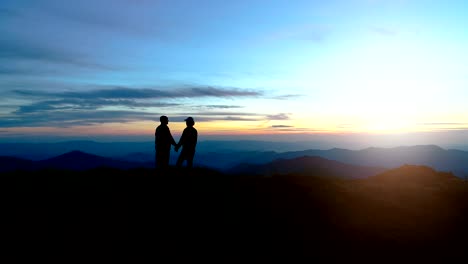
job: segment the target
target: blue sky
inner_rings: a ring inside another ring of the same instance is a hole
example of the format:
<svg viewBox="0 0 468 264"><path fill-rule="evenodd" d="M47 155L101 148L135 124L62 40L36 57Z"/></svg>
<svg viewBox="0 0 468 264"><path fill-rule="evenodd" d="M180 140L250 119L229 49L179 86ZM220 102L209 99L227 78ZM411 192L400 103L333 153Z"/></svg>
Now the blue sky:
<svg viewBox="0 0 468 264"><path fill-rule="evenodd" d="M156 1L137 0L93 1L3 1L0 5L0 105L0 136L9 137L56 135L60 136L93 135L144 135L153 130L161 114L168 115L174 132L183 129L183 118L190 115L197 121L197 127L207 135L238 135L340 133L402 133L462 131L468 128L468 110L465 102L468 97L468 51L468 19L465 15L468 5L467 1L396 1L362 0L336 1Z"/></svg>

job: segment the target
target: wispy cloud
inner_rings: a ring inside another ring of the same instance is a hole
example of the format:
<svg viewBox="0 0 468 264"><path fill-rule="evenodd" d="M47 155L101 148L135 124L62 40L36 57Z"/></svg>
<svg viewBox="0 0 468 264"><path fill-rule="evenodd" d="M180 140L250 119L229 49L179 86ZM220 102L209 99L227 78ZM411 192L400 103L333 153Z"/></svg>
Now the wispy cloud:
<svg viewBox="0 0 468 264"><path fill-rule="evenodd" d="M182 98L205 97L225 97L229 98L240 97L254 97L263 95L262 91L240 89L238 88L230 88L207 86L187 86L189 85L178 88L168 89L171 87L165 87L164 89L142 88L116 87L104 89L99 89L88 91L76 91L50 92L31 90L15 90L14 92L20 95L34 97L57 98L75 98L79 99L90 98L121 99L137 99L160 98Z"/></svg>
<svg viewBox="0 0 468 264"><path fill-rule="evenodd" d="M126 123L140 121L150 121L159 122L159 118L162 114L166 114L165 111L156 112L138 111L132 111L102 110L96 111L77 110L73 111L50 111L46 113L37 112L18 115L13 115L0 119L0 127L61 127L84 126L107 123ZM182 122L188 116L193 116L197 122L206 121L217 121L221 120L238 121L258 121L263 119L259 116L238 116L234 115L230 116L225 115L221 116L215 115L211 115L208 113L191 113L186 115L182 114L175 114L169 115L170 120L174 122Z"/></svg>
<svg viewBox="0 0 468 264"><path fill-rule="evenodd" d="M151 102L139 102L135 100L129 100L119 99L115 100L99 99L63 99L59 100L49 100L33 103L29 105L20 106L19 109L14 112L14 114L21 114L51 111L81 110L96 110L100 108L108 106L121 107L135 108L156 107L171 107L180 105L175 103Z"/></svg>
<svg viewBox="0 0 468 264"><path fill-rule="evenodd" d="M153 2L149 2L143 6L140 0L138 4L133 1L101 1L97 3L94 1L80 1L80 3L73 5L63 2L48 4L41 7L41 10L44 15L51 17L63 22L64 21L86 28L94 30L102 30L106 32L110 31L138 36L157 36L159 37L168 35L168 29L173 27L167 21L162 19L161 16L154 16L158 11L157 7L158 3ZM78 10L74 7L79 6Z"/></svg>
<svg viewBox="0 0 468 264"><path fill-rule="evenodd" d="M464 126L466 127L451 127L439 128L435 128L431 130L433 131L441 132L450 131L463 131L468 132L468 127Z"/></svg>
<svg viewBox="0 0 468 264"><path fill-rule="evenodd" d="M285 125L273 125L270 127L275 128L291 128L295 126Z"/></svg>
<svg viewBox="0 0 468 264"><path fill-rule="evenodd" d="M260 115L255 113L245 112L241 112L223 111L207 111L203 112L179 112L176 114L183 115L196 115L194 114L201 116L230 116L228 115L237 116L262 116Z"/></svg>
<svg viewBox="0 0 468 264"><path fill-rule="evenodd" d="M0 65L0 75L12 76L21 75L26 75L31 76L36 75L51 74L58 71L51 70L33 66L34 65L21 66L17 64L11 65L13 64L7 64L9 65L2 64L4 65Z"/></svg>
<svg viewBox="0 0 468 264"><path fill-rule="evenodd" d="M280 95L271 97L271 99L282 100L286 100L298 98L303 96L304 95L296 94L286 94L284 95Z"/></svg>
<svg viewBox="0 0 468 264"><path fill-rule="evenodd" d="M202 105L198 106L195 107L199 108L214 109L234 109L243 108L243 106L233 105Z"/></svg>
<svg viewBox="0 0 468 264"><path fill-rule="evenodd" d="M254 121L265 120L265 116L261 114L228 110L241 108L241 106L216 104L196 107L207 111L186 111L194 107L180 103L178 99L211 97L220 98L237 98L262 96L262 91L244 89L208 86L193 86L185 85L178 88L165 87L151 88L108 87L97 89L90 87L85 90L76 89L72 91L52 91L16 89L11 92L20 100L28 100L31 102L17 106L15 110L4 116L0 122L0 127L35 127L40 126L65 127L106 123L125 123L135 121L156 121L162 113L171 116L172 121L182 121L188 116L194 116L199 121L229 120L234 121ZM271 116L268 118L283 118L280 116ZM151 107L151 111L146 109Z"/></svg>
<svg viewBox="0 0 468 264"><path fill-rule="evenodd" d="M267 115L266 118L268 120L289 120L290 118L289 114L285 113L278 113L280 114L271 115Z"/></svg>
<svg viewBox="0 0 468 264"><path fill-rule="evenodd" d="M24 68L18 68L17 63L22 61L31 62L31 61L55 64L62 64L85 68L108 70L116 70L116 67L102 64L95 61L84 54L68 51L58 48L46 46L39 43L33 43L29 41L24 41L7 34L0 37L0 61L7 64L2 65L2 71L5 72L9 71L19 73L22 71L38 71L42 71L30 67L26 69ZM29 66L35 66L34 64Z"/></svg>
<svg viewBox="0 0 468 264"><path fill-rule="evenodd" d="M321 132L327 132L327 130L322 130L310 128L304 128L286 125L275 125L265 128L264 127L258 128L258 130L269 131L274 133L279 132L285 132L302 133Z"/></svg>
<svg viewBox="0 0 468 264"><path fill-rule="evenodd" d="M94 124L115 122L122 123L143 120L156 120L156 117L151 113L139 111L108 111L102 110L100 111L51 111L46 114L39 112L31 113L20 115L15 115L5 118L0 121L0 127L39 127L43 126L54 127L67 127L81 125L90 125Z"/></svg>
<svg viewBox="0 0 468 264"><path fill-rule="evenodd" d="M246 117L232 116L228 116L224 118L221 120L232 121L261 121L261 118L252 118Z"/></svg>
<svg viewBox="0 0 468 264"><path fill-rule="evenodd" d="M319 132L330 132L326 130L313 129L309 128L297 128L293 127L291 128L275 128L275 131L288 132L302 133Z"/></svg>
<svg viewBox="0 0 468 264"><path fill-rule="evenodd" d="M455 126L468 125L468 123L458 122L430 122L426 123L418 123L419 125L428 126Z"/></svg>
<svg viewBox="0 0 468 264"><path fill-rule="evenodd" d="M126 123L140 121L150 121L159 122L159 118L164 112L131 111L104 110L95 111L76 110L78 111L51 111L46 114L38 112L19 116L12 116L0 119L0 127L61 127L84 126L108 123ZM206 121L219 120L224 118L211 117L209 116L195 116L196 121ZM182 122L188 115L170 115L170 121Z"/></svg>
<svg viewBox="0 0 468 264"><path fill-rule="evenodd" d="M265 121L264 116L260 114L247 112L233 112L211 111L207 111L205 112L191 112L193 113L185 112L186 113L180 112L176 113L176 115L188 117L186 116L192 116L198 119L202 118L207 121Z"/></svg>
<svg viewBox="0 0 468 264"><path fill-rule="evenodd" d="M84 106L76 107L63 107L45 104L38 104L21 108L15 112L8 116L4 117L0 120L0 127L40 127L44 126L51 127L61 127L82 126L106 123L125 123L139 121L158 121L160 115L164 114L169 116L171 121L177 122L181 122L188 116L193 116L197 122L204 121L265 121L267 117L260 114L244 112L214 112L210 111L204 112L195 112L167 114L169 111L161 110L157 112L152 111L130 110L93 110L91 106L88 110ZM281 129L293 128L292 126L278 125L273 125L272 128ZM274 118L285 118L281 113Z"/></svg>
<svg viewBox="0 0 468 264"><path fill-rule="evenodd" d="M468 123L464 122L428 122L424 123L418 123L417 125L430 128L431 130L440 131L460 130L468 130Z"/></svg>

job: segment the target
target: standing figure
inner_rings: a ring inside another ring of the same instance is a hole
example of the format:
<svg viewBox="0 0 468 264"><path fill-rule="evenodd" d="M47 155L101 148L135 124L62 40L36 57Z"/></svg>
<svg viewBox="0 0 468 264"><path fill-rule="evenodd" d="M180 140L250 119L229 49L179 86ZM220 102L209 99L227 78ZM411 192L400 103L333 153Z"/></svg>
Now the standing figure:
<svg viewBox="0 0 468 264"><path fill-rule="evenodd" d="M169 121L167 116L161 116L160 119L161 124L156 128L155 135L155 149L156 153L155 158L155 164L156 168L166 169L169 165L169 162L171 146L172 145L176 146L176 143L171 134L170 130L168 126Z"/></svg>
<svg viewBox="0 0 468 264"><path fill-rule="evenodd" d="M195 123L193 117L189 117L185 119L187 127L185 128L181 137L178 144L176 145L175 149L177 152L179 148L182 147L182 150L177 161L176 166L181 167L183 162L186 160L188 169L193 167L193 160L195 153L195 149L196 147L198 134L196 129L193 127Z"/></svg>

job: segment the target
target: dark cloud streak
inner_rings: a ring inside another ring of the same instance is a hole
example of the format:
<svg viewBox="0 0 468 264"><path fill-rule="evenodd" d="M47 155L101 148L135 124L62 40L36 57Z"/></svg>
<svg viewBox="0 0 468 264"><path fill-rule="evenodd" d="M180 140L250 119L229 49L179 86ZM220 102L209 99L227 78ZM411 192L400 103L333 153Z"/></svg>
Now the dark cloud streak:
<svg viewBox="0 0 468 264"><path fill-rule="evenodd" d="M24 67L14 66L10 65L6 66L7 65L1 65L0 68L0 75L10 76L15 75L13 76L22 75L29 75L27 76L35 75L39 75L50 74L54 73L54 71L40 68L32 66Z"/></svg>
<svg viewBox="0 0 468 264"><path fill-rule="evenodd" d="M84 54L68 51L58 48L22 40L21 40L7 34L0 37L0 61L4 64L2 67L4 73L10 71L14 73L22 73L23 70L26 75L29 72L41 72L41 69L31 68L36 65L29 63L33 61L44 63L63 65L68 65L81 68L97 69L102 70L118 70L119 68L99 63L88 57ZM18 61L28 61L30 68L26 69L16 66Z"/></svg>
<svg viewBox="0 0 468 264"><path fill-rule="evenodd" d="M124 123L132 121L147 120L155 120L157 119L155 115L151 113L140 111L106 111L103 110L99 111L51 111L46 114L39 112L9 118L5 118L0 121L0 127L41 127L45 126L52 127L67 127L79 125L90 125L94 124L115 122L120 123Z"/></svg>
<svg viewBox="0 0 468 264"><path fill-rule="evenodd" d="M5 116L0 122L0 127L62 127L81 126L106 123L125 123L137 121L157 121L160 115L165 114L169 116L172 121L181 122L188 116L193 116L198 121L255 121L288 120L290 114L282 113L271 115L241 111L229 111L229 109L241 108L241 106L231 105L201 105L196 107L207 111L186 111L194 105L185 105L173 99L202 98L253 98L263 96L262 91L235 88L198 85L185 85L176 87L144 88L136 88L116 86L91 86L82 91L76 88L72 91L52 91L19 89L11 91L20 99L28 99L33 102L25 105L17 106L16 110ZM159 110L148 111L144 108L154 108Z"/></svg>
<svg viewBox="0 0 468 264"><path fill-rule="evenodd" d="M266 118L268 120L288 120L290 119L289 114L283 113L278 113L280 114L272 115L267 115Z"/></svg>
<svg viewBox="0 0 468 264"><path fill-rule="evenodd" d="M93 99L81 100L83 99L63 99L61 100L50 100L33 103L29 105L22 106L21 105L17 111L13 112L15 114L25 114L38 112L64 110L96 110L102 107L109 106L120 106L132 108L159 107L169 107L178 106L179 104L172 103L150 102L138 102L134 100L115 100Z"/></svg>
<svg viewBox="0 0 468 264"><path fill-rule="evenodd" d="M193 113L187 112L180 112L177 114L182 115L200 115L205 116L203 115L212 116L227 116L231 115L242 116L261 116L258 114L246 112L221 112L219 111L215 112L209 111L205 111L207 112L191 112Z"/></svg>
<svg viewBox="0 0 468 264"><path fill-rule="evenodd" d="M186 86L182 88L168 89L137 88L121 87L117 87L106 89L100 89L88 91L71 92L67 91L63 92L49 92L30 90L14 90L15 93L24 96L54 98L73 98L82 99L86 98L125 99L137 99L160 98L184 98L207 97L225 97L229 98L238 97L252 97L261 96L263 92L250 90L244 90L236 88L223 88L208 86Z"/></svg>
<svg viewBox="0 0 468 264"><path fill-rule="evenodd" d="M260 121L263 119L259 118L250 118L235 116L228 116L223 119L219 119L221 120L232 121Z"/></svg>
<svg viewBox="0 0 468 264"><path fill-rule="evenodd" d="M200 108L215 109L234 109L243 108L243 106L233 105L203 105L199 106L196 107Z"/></svg>
<svg viewBox="0 0 468 264"><path fill-rule="evenodd" d="M135 121L156 121L162 113L143 111L146 107L159 108L168 108L163 114L172 113L171 120L183 121L188 116L195 116L198 121L232 120L237 121L251 121L264 120L263 116L256 114L243 112L217 111L174 113L174 107L179 107L183 109L187 107L180 104L169 101L169 99L210 97L225 98L252 97L263 95L261 91L244 90L236 88L227 88L208 86L179 86L182 88L172 89L167 87L159 89L118 87L81 91L63 91L59 92L38 90L13 90L12 92L22 99L29 99L34 102L20 106L0 121L0 127L37 127L41 126L58 127L67 127L79 125L88 125L106 123L125 123ZM208 105L208 109L222 109L237 108L237 106L217 105ZM126 108L128 110L107 110L106 107Z"/></svg>
<svg viewBox="0 0 468 264"><path fill-rule="evenodd" d="M296 94L287 94L285 95L280 95L271 97L271 99L280 100L287 100L301 97L304 95Z"/></svg>
<svg viewBox="0 0 468 264"><path fill-rule="evenodd" d="M84 126L107 123L126 123L140 121L150 121L159 122L159 118L163 113L148 112L142 111L110 111L106 110L94 111L76 110L78 111L50 111L46 114L38 112L4 118L0 119L0 127L61 127ZM230 121L257 121L262 119L260 118L249 118L233 116L212 116L193 113L189 116L194 116L196 121L196 122L205 121L232 120ZM182 122L189 115L174 114L176 115L169 115L170 120L174 122Z"/></svg>
<svg viewBox="0 0 468 264"><path fill-rule="evenodd" d="M273 125L270 127L275 128L291 128L295 126L285 125Z"/></svg>

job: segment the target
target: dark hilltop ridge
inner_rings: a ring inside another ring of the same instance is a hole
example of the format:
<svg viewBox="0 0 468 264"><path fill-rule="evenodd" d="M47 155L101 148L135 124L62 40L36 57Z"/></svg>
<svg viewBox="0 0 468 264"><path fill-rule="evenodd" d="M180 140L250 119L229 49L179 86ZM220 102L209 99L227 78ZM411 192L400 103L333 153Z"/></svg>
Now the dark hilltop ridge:
<svg viewBox="0 0 468 264"><path fill-rule="evenodd" d="M468 229L468 187L464 180L445 172L439 172L424 166L405 165L401 167L384 171L364 179L328 177L325 170L312 170L305 174L292 172L283 174L272 173L268 175L226 174L215 170L200 168L189 170L171 168L166 173L145 168L122 170L110 168L100 168L83 171L44 169L31 172L17 171L2 174L0 180L8 201L3 213L6 227L3 238L12 241L31 241L38 244L44 239L97 247L107 257L105 247L115 243L123 247L137 247L141 251L137 254L118 254L118 259L136 261L149 259L157 261L168 257L172 261L237 262L243 261L266 262L331 262L335 261L369 263L392 261L409 262L467 260ZM80 251L75 257L85 256L86 251ZM59 157L59 162L67 159L67 155ZM309 159L300 157L296 162Z"/></svg>
<svg viewBox="0 0 468 264"><path fill-rule="evenodd" d="M274 152L244 152L217 154L200 153L200 160L238 164L226 170L221 170L199 167L192 170L173 168L163 172L154 169L154 161L144 152L136 152L116 157L106 157L75 150L42 160L32 160L6 156L0 157L1 185L9 201L5 210L7 230L4 234L7 239L37 242L43 240L65 241L96 246L115 242L130 247L136 244L145 249L140 256L125 256L127 260L144 259L162 260L163 256L182 261L208 260L215 262L238 262L247 259L259 262L270 261L294 262L298 260L372 262L383 256L388 260L412 259L419 262L467 257L468 237L468 183L450 170L441 171L422 165L407 165L403 160L417 161L463 168L464 152L449 151L433 146L416 146L396 149L369 149L358 151L338 149L278 153ZM233 161L225 162L231 157L238 157ZM399 166L386 167L379 164Z"/></svg>
<svg viewBox="0 0 468 264"><path fill-rule="evenodd" d="M388 170L377 175L368 178L372 181L379 181L383 184L390 185L397 185L402 183L406 183L425 184L429 185L437 183L444 184L448 182L458 183L462 181L451 172L439 172L429 167L423 166L405 165L399 168Z"/></svg>
<svg viewBox="0 0 468 264"><path fill-rule="evenodd" d="M133 162L104 157L83 152L81 151L76 150L47 159L38 161L37 161L5 156L0 156L0 172L16 171L17 170L32 171L44 169L50 169L73 170L80 171L103 167L110 168L121 169L140 168L144 167L149 168L154 166L153 162Z"/></svg>
<svg viewBox="0 0 468 264"><path fill-rule="evenodd" d="M48 159L38 162L40 168L46 168L62 169L75 170L87 170L100 167L116 168L123 169L135 168L142 165L129 162L108 158L90 154L75 150L58 156L53 158Z"/></svg>
<svg viewBox="0 0 468 264"><path fill-rule="evenodd" d="M259 175L289 174L312 175L318 175L330 177L345 178L365 178L376 175L386 170L383 168L360 166L352 165L330 160L315 156L311 157L307 156L297 158L289 159L280 159L264 164L241 164L229 170L229 173L236 174Z"/></svg>

